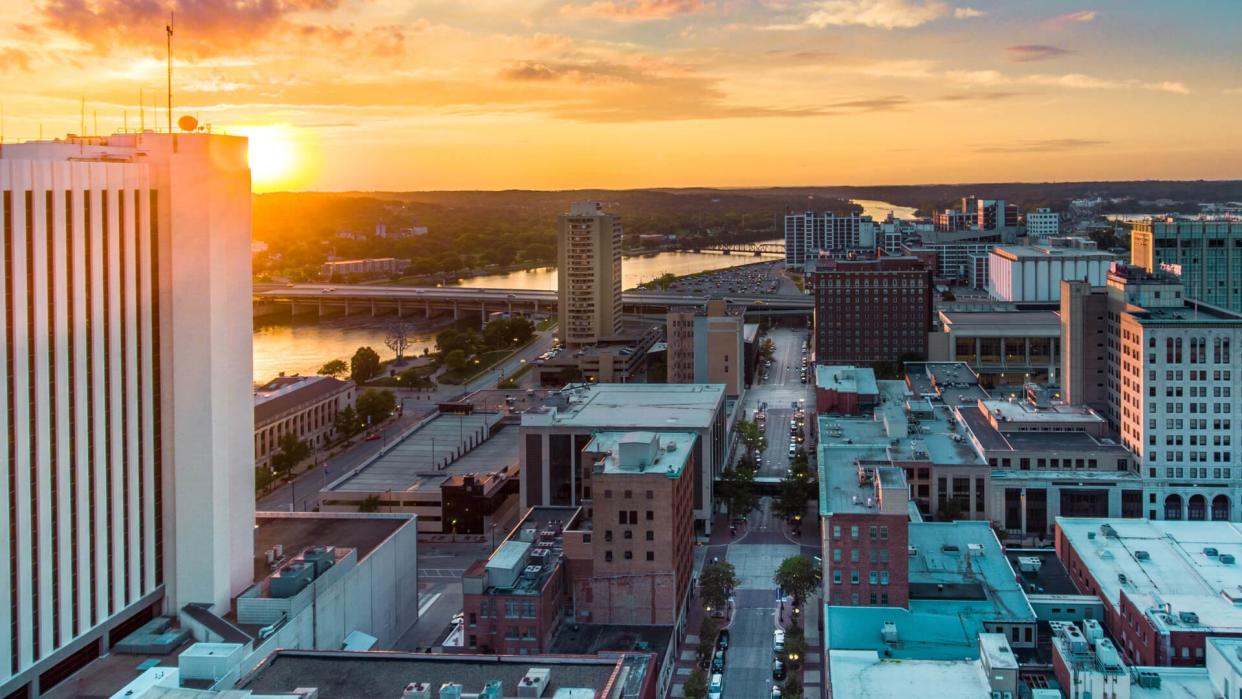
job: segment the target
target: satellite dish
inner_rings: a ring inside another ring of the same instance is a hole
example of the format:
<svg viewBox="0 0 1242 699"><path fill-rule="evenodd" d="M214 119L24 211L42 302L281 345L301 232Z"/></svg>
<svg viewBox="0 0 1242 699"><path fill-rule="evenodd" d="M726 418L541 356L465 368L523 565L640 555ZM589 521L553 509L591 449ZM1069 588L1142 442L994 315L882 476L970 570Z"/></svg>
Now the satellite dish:
<svg viewBox="0 0 1242 699"><path fill-rule="evenodd" d="M178 121L178 125L184 132L192 132L198 127L198 122L196 118L189 115L184 115Z"/></svg>

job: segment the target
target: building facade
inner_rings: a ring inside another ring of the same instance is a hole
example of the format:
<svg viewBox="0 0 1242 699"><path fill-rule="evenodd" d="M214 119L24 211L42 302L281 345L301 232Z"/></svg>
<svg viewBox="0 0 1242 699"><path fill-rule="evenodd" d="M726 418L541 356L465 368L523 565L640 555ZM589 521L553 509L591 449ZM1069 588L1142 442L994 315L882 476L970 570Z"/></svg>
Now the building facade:
<svg viewBox="0 0 1242 699"><path fill-rule="evenodd" d="M1060 235L1060 214L1047 208L1039 208L1034 211L1025 214L1025 224L1028 237L1041 241Z"/></svg>
<svg viewBox="0 0 1242 699"><path fill-rule="evenodd" d="M279 441L287 434L292 434L315 450L326 446L335 430L335 420L339 411L354 404L356 393L355 383L324 376L299 377L295 376L274 379L255 391L254 422L255 467L259 469L270 468L272 455L279 449Z"/></svg>
<svg viewBox="0 0 1242 699"><path fill-rule="evenodd" d="M840 215L829 212L808 212L790 213L785 215L785 267L790 268L801 268L810 260L816 259L821 251L834 255L844 254L848 252L874 251L876 247L876 226L871 217L856 214Z"/></svg>
<svg viewBox="0 0 1242 699"><path fill-rule="evenodd" d="M622 226L618 217L604 213L600 202L574 202L569 212L558 218L558 272L559 330L562 340L569 346L594 345L601 339L619 334L621 328L622 290Z"/></svg>
<svg viewBox="0 0 1242 699"><path fill-rule="evenodd" d="M324 262L321 267L321 275L329 279L336 279L348 275L381 276L385 275L390 276L400 274L408 267L410 261L393 258L370 258L366 259L344 260Z"/></svg>
<svg viewBox="0 0 1242 699"><path fill-rule="evenodd" d="M1014 303L1043 302L1059 301L1061 280L1074 280L1085 281L1094 286L1103 286L1113 256L1099 251L1042 246L1000 246L992 250L987 267L988 293L997 300Z"/></svg>
<svg viewBox="0 0 1242 699"><path fill-rule="evenodd" d="M708 302L705 316L692 309L674 309L668 314L666 323L667 353L667 379L669 383L715 383L725 385L728 396L738 396L745 390L745 360L743 342L743 318L739 315L729 315L724 299L714 299Z"/></svg>
<svg viewBox="0 0 1242 699"><path fill-rule="evenodd" d="M4 354L0 372L9 399L0 405L6 448L0 452L0 472L7 474L0 537L10 572L0 577L0 626L0 692L40 693L104 652L110 643L155 614L176 611L189 602L206 602L221 611L252 576L254 511L251 379L250 179L244 138L194 133L177 135L142 133L4 145L0 153L0 226L3 232Z"/></svg>
<svg viewBox="0 0 1242 699"><path fill-rule="evenodd" d="M1242 313L1242 220L1234 218L1206 219L1193 219L1182 217L1136 221L1131 231L1131 263L1150 272L1172 269L1180 274L1187 298Z"/></svg>
<svg viewBox="0 0 1242 699"><path fill-rule="evenodd" d="M1078 354L1077 367L1072 359L1063 359L1069 387L1082 389L1084 398L1103 398L1105 417L1120 434L1121 442L1137 457L1144 482L1146 514L1150 519L1238 520L1242 484L1235 447L1242 443L1242 395L1235 384L1242 371L1242 315L1184 299L1180 279L1167 273L1151 274L1137 267L1115 264L1108 276L1108 288L1084 290L1067 281L1070 303L1062 305L1071 315L1062 321L1071 334L1062 339L1065 355Z"/></svg>
<svg viewBox="0 0 1242 699"><path fill-rule="evenodd" d="M932 274L914 257L881 256L847 260L821 259L814 273L815 308L814 313L815 359L818 363L866 365L881 361L895 361L904 356L925 358L932 314Z"/></svg>

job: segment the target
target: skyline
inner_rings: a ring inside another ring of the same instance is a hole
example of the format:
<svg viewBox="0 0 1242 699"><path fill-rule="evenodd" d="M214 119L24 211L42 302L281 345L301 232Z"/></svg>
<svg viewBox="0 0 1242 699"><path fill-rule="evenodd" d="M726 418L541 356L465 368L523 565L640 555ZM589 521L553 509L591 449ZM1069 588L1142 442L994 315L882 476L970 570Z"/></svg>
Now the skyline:
<svg viewBox="0 0 1242 699"><path fill-rule="evenodd" d="M1038 3L922 0L649 0L421 2L406 6L349 0L214 1L130 4L119 0L55 0L30 4L0 0L12 23L0 30L0 74L8 85L3 102L5 142L79 132L81 100L86 99L86 130L104 133L138 125L139 89L148 102L164 103L164 28L169 7L176 6L174 117L190 113L219 131L251 135L255 190L527 189L890 184L1115 179L1230 179L1242 177L1242 141L1229 127L1242 98L1242 82L1233 73L1242 51L1228 36L1242 18L1242 6L1219 1L1178 8L1154 0ZM164 124L162 105L146 121Z"/></svg>

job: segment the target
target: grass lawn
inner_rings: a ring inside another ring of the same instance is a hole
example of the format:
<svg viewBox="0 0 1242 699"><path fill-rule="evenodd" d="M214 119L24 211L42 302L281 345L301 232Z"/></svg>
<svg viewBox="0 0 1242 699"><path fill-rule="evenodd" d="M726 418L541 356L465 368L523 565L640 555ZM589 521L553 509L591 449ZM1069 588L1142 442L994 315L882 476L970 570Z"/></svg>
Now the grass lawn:
<svg viewBox="0 0 1242 699"><path fill-rule="evenodd" d="M465 383L491 368L511 355L521 347L489 351L477 356L478 363L476 364L473 359L463 372L449 370L440 376L439 381L443 383L460 385Z"/></svg>

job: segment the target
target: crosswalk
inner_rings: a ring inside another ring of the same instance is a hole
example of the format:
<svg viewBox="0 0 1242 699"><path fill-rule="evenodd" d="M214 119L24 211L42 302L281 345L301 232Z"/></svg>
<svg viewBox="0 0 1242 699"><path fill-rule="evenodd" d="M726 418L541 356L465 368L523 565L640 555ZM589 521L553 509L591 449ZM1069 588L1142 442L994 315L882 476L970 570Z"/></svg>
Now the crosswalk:
<svg viewBox="0 0 1242 699"><path fill-rule="evenodd" d="M465 569L422 568L418 572L418 578L441 579L459 579L464 576Z"/></svg>

